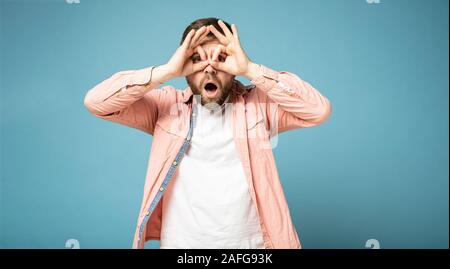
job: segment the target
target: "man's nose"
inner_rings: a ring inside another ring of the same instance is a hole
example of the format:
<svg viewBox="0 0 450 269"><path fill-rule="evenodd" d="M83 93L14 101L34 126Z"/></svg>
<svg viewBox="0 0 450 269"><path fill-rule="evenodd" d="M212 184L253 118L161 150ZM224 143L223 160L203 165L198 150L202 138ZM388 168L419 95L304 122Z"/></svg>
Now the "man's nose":
<svg viewBox="0 0 450 269"><path fill-rule="evenodd" d="M205 73L214 74L216 74L216 70L210 65L208 65L204 70Z"/></svg>

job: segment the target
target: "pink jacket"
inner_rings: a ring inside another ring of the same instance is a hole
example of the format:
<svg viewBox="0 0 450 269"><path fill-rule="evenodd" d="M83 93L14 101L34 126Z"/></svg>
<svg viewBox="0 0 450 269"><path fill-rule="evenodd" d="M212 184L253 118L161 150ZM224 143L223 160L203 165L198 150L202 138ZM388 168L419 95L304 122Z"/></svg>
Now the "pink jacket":
<svg viewBox="0 0 450 269"><path fill-rule="evenodd" d="M295 228L292 222L289 210L279 178L272 150L271 144L278 133L297 128L313 127L325 121L331 115L331 105L328 99L320 94L317 90L294 74L287 72L277 72L260 64L263 75L251 81L252 86L245 86L235 80L230 100L233 104L232 122L235 144L243 165L252 199L256 207L266 248L302 248ZM193 93L189 87L184 90L178 90L171 86L158 87L160 83L151 81L153 66L144 69L119 72L97 85L86 94L84 103L88 110L97 117L139 129L153 136L152 144L144 189L143 198L132 248L143 248L146 241L160 239L162 208L159 202L190 141L191 120L195 114L192 110Z"/></svg>

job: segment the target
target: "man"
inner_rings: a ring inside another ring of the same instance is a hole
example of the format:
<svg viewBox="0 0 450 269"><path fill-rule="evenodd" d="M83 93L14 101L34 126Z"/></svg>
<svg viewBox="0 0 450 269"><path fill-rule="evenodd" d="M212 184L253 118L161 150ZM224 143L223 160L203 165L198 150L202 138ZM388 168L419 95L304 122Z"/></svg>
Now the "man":
<svg viewBox="0 0 450 269"><path fill-rule="evenodd" d="M85 105L95 116L136 128L153 135L153 139L142 204L132 248L143 248L147 240L160 240L163 248L302 248L289 211L279 179L269 139L278 133L297 128L313 127L325 121L331 113L330 101L309 84L290 72L278 72L252 62L242 48L236 26L214 18L204 18L192 22L184 32L180 46L166 64L137 70L119 72L91 89L85 97ZM185 77L189 86L183 92L171 86L158 87L174 77ZM252 86L244 86L234 78L241 75L251 81Z"/></svg>

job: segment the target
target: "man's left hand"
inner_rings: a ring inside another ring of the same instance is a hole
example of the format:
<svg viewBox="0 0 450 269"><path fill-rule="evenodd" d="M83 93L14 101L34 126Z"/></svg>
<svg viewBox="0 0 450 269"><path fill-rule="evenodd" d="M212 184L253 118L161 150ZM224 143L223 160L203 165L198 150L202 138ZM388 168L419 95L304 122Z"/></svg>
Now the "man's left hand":
<svg viewBox="0 0 450 269"><path fill-rule="evenodd" d="M236 76L244 76L250 79L253 79L254 75L253 75L256 65L251 62L241 45L236 25L231 24L232 32L228 29L223 21L219 19L218 23L225 35L221 34L213 25L208 26L210 30L216 37L220 43L213 53L212 60L210 63L212 67Z"/></svg>

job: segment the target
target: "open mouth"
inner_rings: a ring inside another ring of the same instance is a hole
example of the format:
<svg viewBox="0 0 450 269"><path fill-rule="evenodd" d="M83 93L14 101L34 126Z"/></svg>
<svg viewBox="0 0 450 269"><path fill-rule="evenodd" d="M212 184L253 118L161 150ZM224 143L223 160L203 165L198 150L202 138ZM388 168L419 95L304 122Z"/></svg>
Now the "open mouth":
<svg viewBox="0 0 450 269"><path fill-rule="evenodd" d="M218 87L215 83L211 82L209 82L205 84L204 88L206 97L211 98L215 98L218 94L219 92Z"/></svg>

